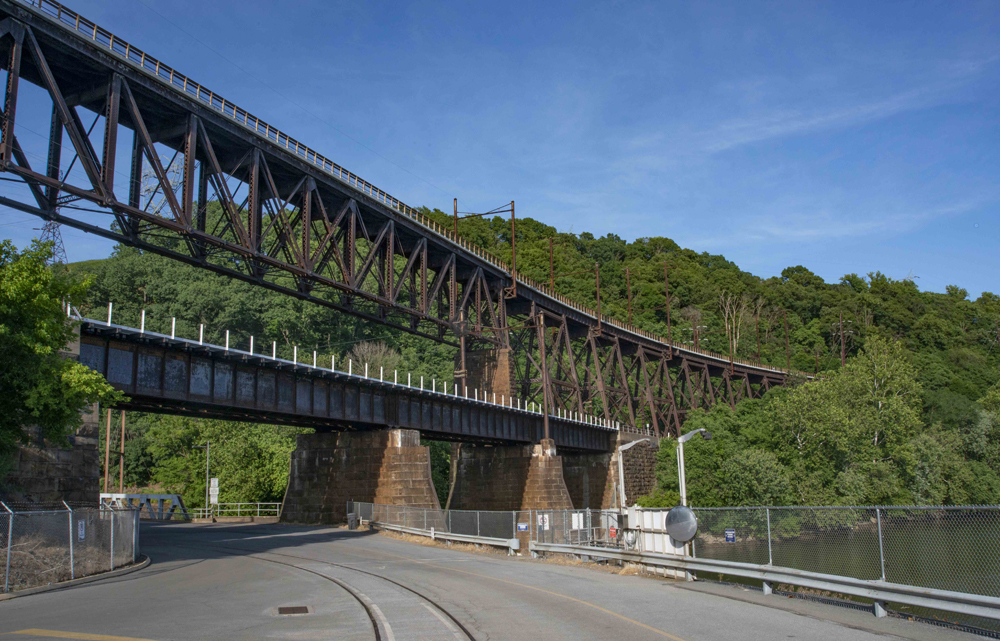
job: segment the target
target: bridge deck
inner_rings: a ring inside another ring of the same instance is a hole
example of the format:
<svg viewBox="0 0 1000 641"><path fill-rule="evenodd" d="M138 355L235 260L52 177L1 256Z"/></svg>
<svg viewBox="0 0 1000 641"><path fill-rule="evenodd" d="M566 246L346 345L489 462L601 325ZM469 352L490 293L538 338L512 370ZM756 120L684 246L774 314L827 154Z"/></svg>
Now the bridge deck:
<svg viewBox="0 0 1000 641"><path fill-rule="evenodd" d="M519 408L517 399L492 399L470 398L396 382L392 372L383 380L362 374L364 366L359 364L358 373L333 370L117 325L84 319L81 328L80 362L103 374L111 384L131 397L125 407L133 410L311 427L323 431L371 430L385 428L415 428L432 439L513 444L538 443L543 435L543 415L531 409ZM596 424L596 419L577 420L550 415L550 432L558 447L570 450L609 451L615 430Z"/></svg>

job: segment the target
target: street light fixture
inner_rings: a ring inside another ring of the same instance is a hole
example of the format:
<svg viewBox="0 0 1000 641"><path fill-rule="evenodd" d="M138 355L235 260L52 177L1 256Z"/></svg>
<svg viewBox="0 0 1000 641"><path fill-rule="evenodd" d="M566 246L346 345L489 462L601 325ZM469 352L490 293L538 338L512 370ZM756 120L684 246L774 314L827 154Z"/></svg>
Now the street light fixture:
<svg viewBox="0 0 1000 641"><path fill-rule="evenodd" d="M205 505L206 515L209 508L209 484L210 480L209 475L210 453L210 441L207 441L205 446L197 445L193 446L193 449L206 449L206 475L205 498Z"/></svg>
<svg viewBox="0 0 1000 641"><path fill-rule="evenodd" d="M701 427L678 438L677 452L680 496L681 505L686 507L686 487L683 444L694 436L700 433L703 439L708 440L711 438L711 433Z"/></svg>

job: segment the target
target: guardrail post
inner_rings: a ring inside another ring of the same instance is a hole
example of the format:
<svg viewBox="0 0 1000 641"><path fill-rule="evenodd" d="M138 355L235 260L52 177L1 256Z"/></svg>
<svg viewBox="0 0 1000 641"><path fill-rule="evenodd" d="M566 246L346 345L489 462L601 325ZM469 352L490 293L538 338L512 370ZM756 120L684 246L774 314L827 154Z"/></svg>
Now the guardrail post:
<svg viewBox="0 0 1000 641"><path fill-rule="evenodd" d="M768 565L773 565L772 545L771 532L771 528L769 508L766 508L767 527L768 545L769 561ZM769 593L769 585L765 593Z"/></svg>
<svg viewBox="0 0 1000 641"><path fill-rule="evenodd" d="M882 618L887 616L887 612L885 606L885 602L877 600L873 602L873 607L874 613L877 618Z"/></svg>
<svg viewBox="0 0 1000 641"><path fill-rule="evenodd" d="M71 567L71 580L75 578L74 557L73 528L73 514L72 510L65 501L62 501L68 511L69 533L70 569Z"/></svg>
<svg viewBox="0 0 1000 641"><path fill-rule="evenodd" d="M762 582L763 594L766 595L771 595L773 591L771 582L766 580Z"/></svg>
<svg viewBox="0 0 1000 641"><path fill-rule="evenodd" d="M881 578L882 582L886 580L884 555L883 540L881 520L881 512L880 508L876 508L879 549L880 560ZM876 605L876 616L885 616L884 612L884 608L882 608L882 615L878 614L878 605Z"/></svg>

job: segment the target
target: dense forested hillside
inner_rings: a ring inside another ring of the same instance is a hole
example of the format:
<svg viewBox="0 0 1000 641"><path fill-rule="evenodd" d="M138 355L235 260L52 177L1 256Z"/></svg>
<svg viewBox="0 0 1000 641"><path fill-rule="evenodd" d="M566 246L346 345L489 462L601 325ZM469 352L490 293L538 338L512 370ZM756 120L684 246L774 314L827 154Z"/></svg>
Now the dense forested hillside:
<svg viewBox="0 0 1000 641"><path fill-rule="evenodd" d="M664 269L669 273L672 337L723 353L733 346L737 355L795 369L820 374L818 381L771 392L766 398L691 416L688 427L708 427L717 438L693 441L687 452L690 500L697 505L765 503L995 503L1000 497L1000 397L998 390L1000 297L988 293L973 301L958 284L941 293L921 292L911 280L894 280L882 274L846 275L837 283L827 283L803 266L785 268L780 277L760 279L721 257L681 248L668 238L642 238L629 243L613 235L565 234L531 219L518 220L518 270L541 282L549 282L551 241L556 290L587 305L595 306L594 263L600 266L603 311L624 320L628 309L626 267L632 292L633 323L666 336ZM398 353L400 370L448 381L453 372L453 349L130 248L119 247L110 259L73 265L73 272L93 275L88 304L96 315L113 300L117 323L138 323L139 310L145 308L147 328L168 332L171 317L176 317L178 335L194 337L203 322L207 340L219 342L229 329L235 346L254 336L261 346L277 341L279 352L290 358L293 347L341 356L367 342L382 341ZM156 484L180 492L196 506L203 491L204 454L190 446L210 439L218 450L223 501L280 499L295 429L147 416L132 421L126 476L132 485ZM496 218L462 220L459 233L504 259L510 260L510 221ZM664 440L660 463L660 489L647 502L674 502L676 486L672 444ZM447 447L435 446L439 492L446 493ZM424 213L450 226L447 214L429 210ZM841 348L847 355L847 367L841 367Z"/></svg>

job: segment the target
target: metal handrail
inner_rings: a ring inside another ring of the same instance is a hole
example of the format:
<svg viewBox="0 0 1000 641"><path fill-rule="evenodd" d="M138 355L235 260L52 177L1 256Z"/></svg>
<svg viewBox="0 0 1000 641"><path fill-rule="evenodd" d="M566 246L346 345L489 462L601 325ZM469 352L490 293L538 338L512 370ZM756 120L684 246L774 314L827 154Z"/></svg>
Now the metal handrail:
<svg viewBox="0 0 1000 641"><path fill-rule="evenodd" d="M668 346L673 350L704 355L727 363L731 361L742 366L774 373L795 374L811 378L808 374L722 354L691 346L681 346L656 334L597 312L550 289L547 285L513 272L506 262L430 219L417 209L409 206L233 103L58 2L54 0L16 0L40 15L77 35L92 41L138 70L189 98L193 98L270 143L284 148L334 178L354 188L405 215L442 237L508 273L511 279L599 321L622 331Z"/></svg>
<svg viewBox="0 0 1000 641"><path fill-rule="evenodd" d="M892 583L881 580L867 580L770 565L762 565L648 552L631 552L587 546L539 543L531 541L528 548L533 552L547 552L579 555L616 560L650 566L690 571L703 571L765 581L765 593L770 592L771 584L785 584L876 600L875 614L880 616L884 615L884 603L889 602L996 619L1000 619L1000 598L974 594Z"/></svg>

